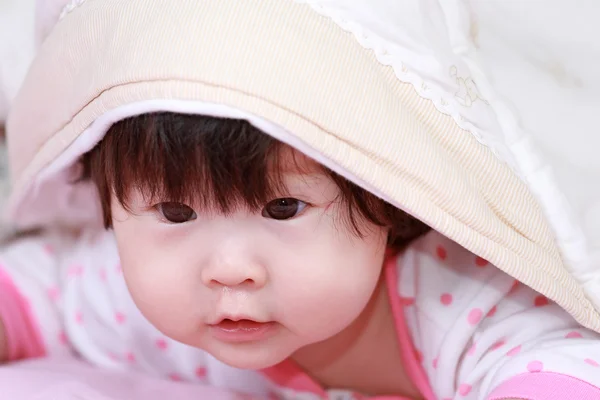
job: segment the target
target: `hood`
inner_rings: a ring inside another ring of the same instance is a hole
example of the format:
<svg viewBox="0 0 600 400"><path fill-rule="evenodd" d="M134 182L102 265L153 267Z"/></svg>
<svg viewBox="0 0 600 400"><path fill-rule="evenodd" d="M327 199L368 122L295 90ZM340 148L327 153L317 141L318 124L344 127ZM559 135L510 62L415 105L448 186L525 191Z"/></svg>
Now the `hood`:
<svg viewBox="0 0 600 400"><path fill-rule="evenodd" d="M14 104L7 124L13 191L9 204L9 218L20 227L52 225L100 227L100 209L92 186L73 183L79 157L100 141L111 124L123 118L152 111L169 111L246 119L266 133L294 147L413 216L559 304L583 325L600 332L600 317L589 277L583 278L567 263L543 198L529 178L525 153L535 157L534 147L521 147L516 152L514 131L508 132L505 119L513 115L506 111L480 65L470 54L473 47L470 14L462 3L427 0L402 1L370 0L358 1L226 0L169 2L149 0L80 0L71 2L41 47Z"/></svg>

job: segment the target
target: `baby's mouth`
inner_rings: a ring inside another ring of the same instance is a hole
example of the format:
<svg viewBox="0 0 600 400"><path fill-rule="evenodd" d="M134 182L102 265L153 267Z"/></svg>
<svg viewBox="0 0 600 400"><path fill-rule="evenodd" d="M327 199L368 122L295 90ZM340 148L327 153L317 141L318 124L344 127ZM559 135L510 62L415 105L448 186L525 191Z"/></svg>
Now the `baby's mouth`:
<svg viewBox="0 0 600 400"><path fill-rule="evenodd" d="M230 319L226 318L217 323L209 325L212 334L218 341L233 343L242 343L257 342L267 338L276 332L277 325L274 321L260 322L249 319Z"/></svg>
<svg viewBox="0 0 600 400"><path fill-rule="evenodd" d="M263 323L252 320L246 319L235 320L229 319L224 319L214 326L225 331L231 332L238 331L254 331L258 330L262 328L270 322Z"/></svg>

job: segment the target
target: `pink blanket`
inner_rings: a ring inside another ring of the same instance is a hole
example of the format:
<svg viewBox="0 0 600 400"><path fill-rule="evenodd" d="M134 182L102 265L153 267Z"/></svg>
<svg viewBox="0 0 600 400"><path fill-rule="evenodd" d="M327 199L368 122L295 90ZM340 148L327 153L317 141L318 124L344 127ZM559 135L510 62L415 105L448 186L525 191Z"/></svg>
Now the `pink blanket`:
<svg viewBox="0 0 600 400"><path fill-rule="evenodd" d="M73 399L84 400L199 400L203 399L218 400L231 400L250 399L251 397L238 394L207 386L179 383L154 379L130 373L126 374L101 370L92 367L80 361L72 360L56 360L40 359L0 367L0 399L31 400L69 400Z"/></svg>

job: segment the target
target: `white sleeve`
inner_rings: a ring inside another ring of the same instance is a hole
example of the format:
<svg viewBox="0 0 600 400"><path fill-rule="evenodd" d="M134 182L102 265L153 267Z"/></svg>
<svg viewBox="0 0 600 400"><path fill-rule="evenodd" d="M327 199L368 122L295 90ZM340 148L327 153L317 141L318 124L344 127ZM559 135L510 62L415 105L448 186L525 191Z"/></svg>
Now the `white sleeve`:
<svg viewBox="0 0 600 400"><path fill-rule="evenodd" d="M582 327L565 311L524 285L520 286L497 304L497 311L495 315L482 321L473 333L470 344L474 349L464 354L457 367L458 392L465 392L471 389L477 394L474 398L485 400L516 399L555 400L571 398L578 399L600 398L600 335Z"/></svg>
<svg viewBox="0 0 600 400"><path fill-rule="evenodd" d="M441 399L487 400L514 399L550 400L579 399L600 399L600 335L582 327L567 313L555 304L455 243L438 234L432 234L419 241L407 251L401 271L399 289L415 296L415 305L405 309L406 322L415 347L423 356L422 367L433 392Z"/></svg>
<svg viewBox="0 0 600 400"><path fill-rule="evenodd" d="M10 360L22 359L47 355L57 355L72 352L63 328L61 289L59 274L60 255L70 247L71 241L57 235L25 237L13 240L3 246L0 250L0 313L6 333Z"/></svg>

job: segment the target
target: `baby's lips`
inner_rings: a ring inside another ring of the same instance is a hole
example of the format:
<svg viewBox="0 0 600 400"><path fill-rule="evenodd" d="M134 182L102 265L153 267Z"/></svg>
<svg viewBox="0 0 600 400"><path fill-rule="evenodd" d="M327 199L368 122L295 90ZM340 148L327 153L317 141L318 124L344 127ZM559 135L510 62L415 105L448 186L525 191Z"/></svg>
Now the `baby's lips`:
<svg viewBox="0 0 600 400"><path fill-rule="evenodd" d="M225 319L215 325L222 329L227 330L243 330L248 331L255 330L259 329L269 323L259 322L248 319L241 319L236 321L229 319Z"/></svg>

